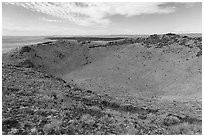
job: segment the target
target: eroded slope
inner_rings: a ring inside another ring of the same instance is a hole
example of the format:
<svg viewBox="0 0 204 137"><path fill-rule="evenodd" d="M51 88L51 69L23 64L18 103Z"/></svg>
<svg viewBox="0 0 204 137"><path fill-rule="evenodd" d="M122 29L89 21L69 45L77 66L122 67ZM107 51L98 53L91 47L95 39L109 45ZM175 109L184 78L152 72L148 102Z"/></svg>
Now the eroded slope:
<svg viewBox="0 0 204 137"><path fill-rule="evenodd" d="M3 134L201 134L202 130L202 117L201 88L202 79L201 75L202 65L201 61L202 55L202 49L201 38L195 38L183 37L173 34L167 34L165 35L152 35L146 38L130 38L109 42L97 41L99 42L85 41L80 42L69 40L62 40L34 45L25 46L3 55L2 80L2 97Z"/></svg>
<svg viewBox="0 0 204 137"><path fill-rule="evenodd" d="M69 82L73 81L77 83L86 89L95 90L93 91L101 93L105 92L114 96L132 96L159 97L167 99L197 99L201 100L201 87L202 77L201 73L202 63L202 57L198 54L202 53L200 45L199 45L201 41L199 40L187 37L182 37L178 35L167 35L159 36L154 34L146 39L143 38L139 39L131 39L129 44L107 56L101 60L96 61L90 64L83 67L83 69L66 74L68 75L63 75L63 79Z"/></svg>

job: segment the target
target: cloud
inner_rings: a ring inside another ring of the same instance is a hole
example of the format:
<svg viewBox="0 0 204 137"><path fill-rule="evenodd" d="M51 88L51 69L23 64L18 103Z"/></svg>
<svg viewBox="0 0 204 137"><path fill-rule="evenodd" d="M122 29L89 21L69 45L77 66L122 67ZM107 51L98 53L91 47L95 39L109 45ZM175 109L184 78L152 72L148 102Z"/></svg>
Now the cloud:
<svg viewBox="0 0 204 137"><path fill-rule="evenodd" d="M191 8L191 7L195 6L196 2L191 2L189 3L185 3L185 7L187 8ZM197 3L198 3L198 2L197 1Z"/></svg>
<svg viewBox="0 0 204 137"><path fill-rule="evenodd" d="M41 17L40 20L48 22L65 22L62 20L50 19L43 17Z"/></svg>
<svg viewBox="0 0 204 137"><path fill-rule="evenodd" d="M76 24L85 26L89 26L93 25L97 26L105 26L111 23L111 21L109 17L115 15L119 15L127 17L130 17L143 14L165 14L170 13L175 11L175 7L170 7L160 6L165 3L149 3L151 2L143 3L126 3L128 2L122 3L85 3L77 2L73 3L55 2L56 3L48 2L47 3L41 2L11 2L6 4L10 4L23 7L30 10L39 12L45 14L50 15L54 17L59 18L65 21L69 21ZM54 20L44 19L44 21L56 22L58 21Z"/></svg>

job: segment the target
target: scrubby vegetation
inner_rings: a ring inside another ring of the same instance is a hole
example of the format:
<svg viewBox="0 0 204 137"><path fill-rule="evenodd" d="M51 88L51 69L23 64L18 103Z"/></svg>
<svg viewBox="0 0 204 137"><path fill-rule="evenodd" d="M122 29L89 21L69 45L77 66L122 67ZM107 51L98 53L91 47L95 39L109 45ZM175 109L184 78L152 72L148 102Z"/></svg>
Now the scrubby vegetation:
<svg viewBox="0 0 204 137"><path fill-rule="evenodd" d="M58 78L52 77L40 72L35 71L31 68L21 68L13 66L3 66L3 85L2 89L3 95L3 118L2 123L3 129L3 134L39 134L37 135L46 134L201 134L201 120L195 119L190 120L187 116L182 117L165 113L167 114L161 114L159 110L136 106L124 102L120 102L108 96L102 96L86 90L79 89L73 85L69 85Z"/></svg>

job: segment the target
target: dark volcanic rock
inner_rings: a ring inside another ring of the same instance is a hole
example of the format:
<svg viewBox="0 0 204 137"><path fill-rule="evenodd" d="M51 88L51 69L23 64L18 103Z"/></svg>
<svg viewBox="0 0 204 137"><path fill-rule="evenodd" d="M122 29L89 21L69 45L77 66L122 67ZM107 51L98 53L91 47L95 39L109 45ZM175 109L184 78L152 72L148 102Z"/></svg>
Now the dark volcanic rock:
<svg viewBox="0 0 204 137"><path fill-rule="evenodd" d="M20 54L23 54L31 51L33 49L31 47L27 46L23 46L20 51Z"/></svg>

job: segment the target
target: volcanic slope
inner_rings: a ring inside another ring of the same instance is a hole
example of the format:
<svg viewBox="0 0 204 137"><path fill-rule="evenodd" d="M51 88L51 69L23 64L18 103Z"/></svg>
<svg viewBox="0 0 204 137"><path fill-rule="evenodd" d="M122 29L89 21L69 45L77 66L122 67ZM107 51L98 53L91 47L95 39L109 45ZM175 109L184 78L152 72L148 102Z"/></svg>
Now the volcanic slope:
<svg viewBox="0 0 204 137"><path fill-rule="evenodd" d="M66 40L62 39L34 45L28 45L3 54L3 90L3 128L4 134L21 134L21 132L28 134L201 134L202 120L201 91L202 77L202 37L194 38L169 33L164 35L152 35L148 37L125 38L113 41L87 41ZM26 111L22 110L22 114L20 114L21 103L27 100L37 102L32 105L32 103L24 104ZM57 113L53 115L41 113L50 109L50 104ZM39 105L43 98L47 98L44 106ZM71 116L65 122L66 117L65 113L70 113ZM95 120L104 118L109 120L103 123L104 120L99 121ZM46 119L45 124L36 125L38 123L43 123L43 119ZM52 116L59 116L60 118L53 119ZM26 97L23 95L32 94L32 96ZM12 125L12 120L18 124ZM24 124L31 125L26 128ZM54 90L54 93L49 93L49 91ZM69 85L77 85L75 88ZM34 119L31 119L23 115L26 115ZM87 116L89 120L84 122ZM52 104L57 102L57 106ZM39 118L34 118L37 114ZM107 125L109 129L104 129ZM50 127L47 131L47 126ZM79 109L80 111L74 112ZM41 86L35 86L36 84ZM84 93L89 95L83 95ZM25 123L23 121L29 121ZM71 131L67 130L71 128ZM55 129L57 123L57 128Z"/></svg>
<svg viewBox="0 0 204 137"><path fill-rule="evenodd" d="M117 96L153 97L157 97L167 99L190 99L195 98L201 100L201 83L202 79L201 75L202 59L202 55L201 38L192 38L169 33L165 35L152 35L147 38L128 38L111 42L103 41L86 41L64 40L60 40L53 42L47 42L35 45L27 46L8 53L3 56L4 63L9 64L14 64L18 66L34 67L35 69L40 70L48 74L57 76L62 78L69 83L73 82L79 85L83 88L92 90L99 93L111 94Z"/></svg>
<svg viewBox="0 0 204 137"><path fill-rule="evenodd" d="M63 75L79 69L86 65L96 61L97 60L101 59L106 56L112 54L113 51L117 50L121 47L120 46L116 47L111 46L115 43L113 42L104 42L106 41L94 42L94 41L90 43L89 41L79 42L78 42L74 40L60 40L52 42L54 41L31 45L27 45L21 48L18 48L9 52L5 54L3 54L3 63L16 65L20 67L32 67L47 73L47 74L54 75ZM101 48L103 49L97 48L93 49L93 48L98 46L108 46L105 48Z"/></svg>
<svg viewBox="0 0 204 137"><path fill-rule="evenodd" d="M199 44L195 39L187 37L180 37L179 35L175 35L164 35L163 36L155 35L150 36L149 39L156 40L158 42L148 43L147 39L142 43L136 43L120 46L124 48L118 49L102 59L96 61L83 67L82 69L63 75L63 79L69 82L73 81L85 89L89 89L99 93L103 93L108 94L115 96L124 96L147 97L158 97L164 99L193 99L195 98L201 100L201 95L202 91L201 87L202 75L201 76L202 61L201 56L198 55L200 51ZM105 48L103 47L94 47L97 48ZM137 38L135 41L137 42Z"/></svg>

